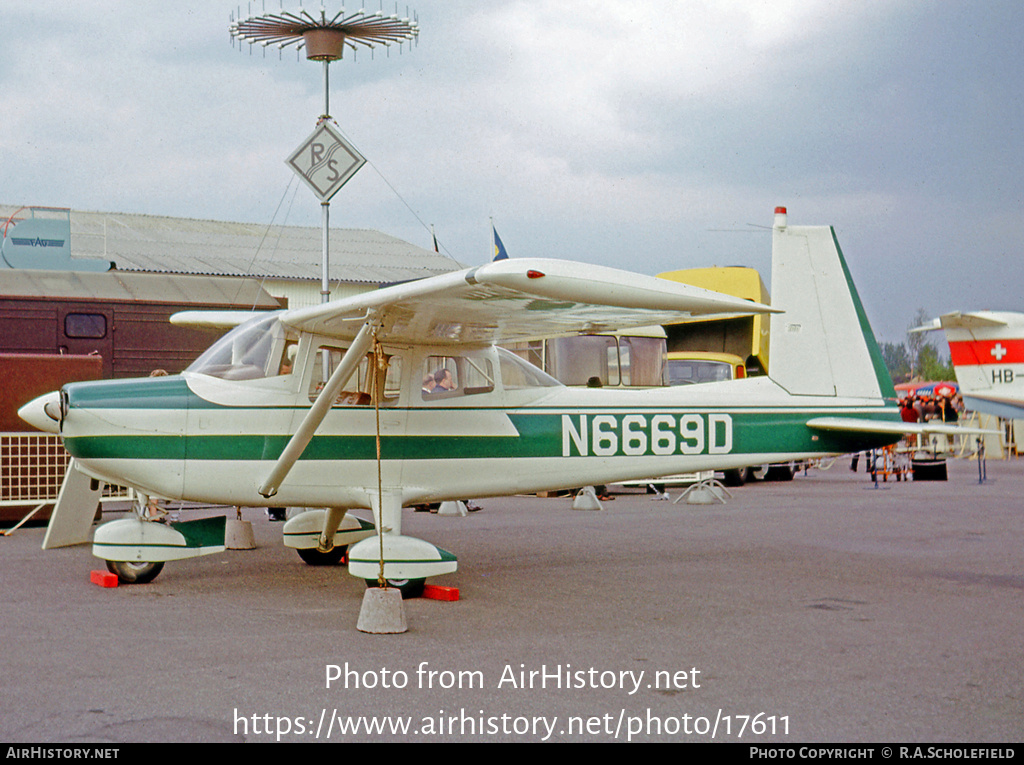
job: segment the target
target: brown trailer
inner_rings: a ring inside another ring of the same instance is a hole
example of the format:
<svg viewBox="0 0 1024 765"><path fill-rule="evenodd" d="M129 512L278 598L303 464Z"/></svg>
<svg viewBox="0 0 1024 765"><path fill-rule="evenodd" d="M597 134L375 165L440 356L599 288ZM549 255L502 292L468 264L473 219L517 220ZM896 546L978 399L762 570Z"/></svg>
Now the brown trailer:
<svg viewBox="0 0 1024 765"><path fill-rule="evenodd" d="M216 333L169 324L169 316L183 310L264 310L285 307L251 279L187 275L111 272L97 273L0 269L0 526L14 524L39 505L51 505L56 500L69 458L56 435L39 433L18 418L16 410L35 397L62 387L67 382L105 378L147 376L158 369L174 375L186 367L216 339ZM47 520L50 507L45 507L34 514L33 521Z"/></svg>

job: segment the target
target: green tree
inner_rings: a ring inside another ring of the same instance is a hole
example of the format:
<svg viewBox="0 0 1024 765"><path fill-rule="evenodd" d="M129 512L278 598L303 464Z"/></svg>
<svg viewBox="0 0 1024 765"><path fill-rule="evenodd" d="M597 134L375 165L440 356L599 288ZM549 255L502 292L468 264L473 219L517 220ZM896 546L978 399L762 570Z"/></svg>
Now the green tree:
<svg viewBox="0 0 1024 765"><path fill-rule="evenodd" d="M918 359L918 367L920 376L925 380L932 381L955 380L955 375L952 365L945 359L941 357L935 347L930 344L925 344L920 351Z"/></svg>
<svg viewBox="0 0 1024 765"><path fill-rule="evenodd" d="M922 326L929 321L928 312L923 308L919 308L912 323L907 327L907 338L906 345L911 369L910 374L910 379L922 377L920 362L921 354L929 339L926 333L914 333L909 330Z"/></svg>
<svg viewBox="0 0 1024 765"><path fill-rule="evenodd" d="M914 320L908 328L906 347L910 368L910 379L918 379L930 381L955 380L954 371L950 362L933 344L933 333L911 332L914 328L922 326L930 322L930 313L924 308L918 308Z"/></svg>
<svg viewBox="0 0 1024 765"><path fill-rule="evenodd" d="M906 346L902 343L890 343L886 342L881 344L882 356L891 377L895 383L907 382L911 375L911 367L910 358Z"/></svg>

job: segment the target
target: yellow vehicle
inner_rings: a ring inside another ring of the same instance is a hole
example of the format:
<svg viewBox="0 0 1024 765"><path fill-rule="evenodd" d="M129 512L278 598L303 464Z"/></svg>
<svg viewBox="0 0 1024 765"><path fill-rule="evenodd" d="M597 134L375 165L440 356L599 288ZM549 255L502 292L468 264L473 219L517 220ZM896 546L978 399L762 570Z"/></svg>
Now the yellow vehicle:
<svg viewBox="0 0 1024 765"><path fill-rule="evenodd" d="M666 326L667 346L666 376L669 385L683 385L722 381L768 374L769 317L760 315L684 322ZM767 304L771 301L768 292L756 269L741 267L712 267L664 272L659 277ZM751 480L791 480L797 467L792 463L768 465L759 465L724 471L723 479L726 484L736 486Z"/></svg>
<svg viewBox="0 0 1024 765"><path fill-rule="evenodd" d="M695 359L714 354L728 354L741 360L745 373L717 379L735 379L739 377L766 374L768 369L769 321L765 316L742 316L710 320L690 321L665 326L669 358L678 360L684 357L673 355L685 353L687 358ZM659 274L659 278L675 281L758 302L769 303L768 291L756 269L743 267L713 267L672 271Z"/></svg>
<svg viewBox="0 0 1024 765"><path fill-rule="evenodd" d="M675 351L667 354L666 369L668 385L682 385L746 378L746 367L743 359L733 354L689 351Z"/></svg>

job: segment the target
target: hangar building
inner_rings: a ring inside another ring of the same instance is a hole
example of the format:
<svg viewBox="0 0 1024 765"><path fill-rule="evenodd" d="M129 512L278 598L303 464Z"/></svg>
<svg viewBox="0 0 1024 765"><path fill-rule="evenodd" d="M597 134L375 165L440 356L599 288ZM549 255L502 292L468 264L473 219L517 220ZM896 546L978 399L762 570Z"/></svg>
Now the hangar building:
<svg viewBox="0 0 1024 765"><path fill-rule="evenodd" d="M55 497L67 458L56 437L36 433L16 416L20 405L71 380L148 375L158 370L177 374L216 339L204 331L170 325L169 315L187 309L269 309L320 304L322 234L320 228L276 226L121 213L87 212L67 209L0 205L0 391L0 517L6 508L35 504ZM417 279L462 268L455 260L372 229L331 229L330 236L331 298L340 298L392 283Z"/></svg>

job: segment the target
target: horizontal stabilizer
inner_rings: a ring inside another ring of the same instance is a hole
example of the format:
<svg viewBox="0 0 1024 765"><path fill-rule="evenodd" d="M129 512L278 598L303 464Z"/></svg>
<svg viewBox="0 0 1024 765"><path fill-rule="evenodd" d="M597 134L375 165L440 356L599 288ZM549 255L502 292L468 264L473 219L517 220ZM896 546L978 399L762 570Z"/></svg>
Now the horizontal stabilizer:
<svg viewBox="0 0 1024 765"><path fill-rule="evenodd" d="M951 435L975 435L998 434L1000 431L941 423L913 423L837 417L822 417L812 419L807 422L808 427L819 430L830 431L886 434Z"/></svg>
<svg viewBox="0 0 1024 765"><path fill-rule="evenodd" d="M965 408L974 411L986 413L1007 419L1024 419L1024 400L1011 398L988 395L976 393L963 393L963 400Z"/></svg>
<svg viewBox="0 0 1024 765"><path fill-rule="evenodd" d="M252 318L266 312L218 310L203 311L197 310L191 310L174 313L170 318L170 323L176 326L180 326L201 329L226 330L238 326Z"/></svg>
<svg viewBox="0 0 1024 765"><path fill-rule="evenodd" d="M988 313L974 313L957 311L945 314L919 327L908 330L913 333L919 333L944 329L971 329L1001 327L1007 326L1008 322Z"/></svg>

